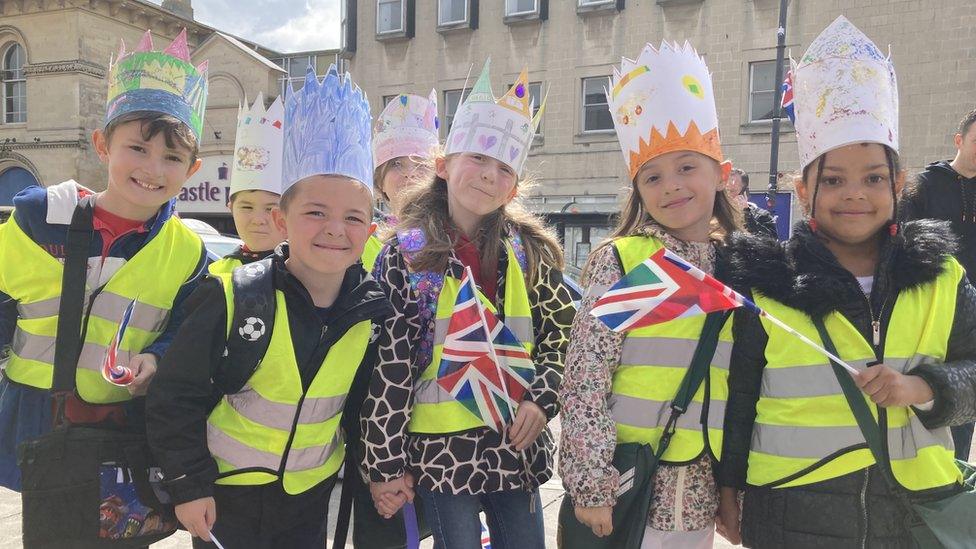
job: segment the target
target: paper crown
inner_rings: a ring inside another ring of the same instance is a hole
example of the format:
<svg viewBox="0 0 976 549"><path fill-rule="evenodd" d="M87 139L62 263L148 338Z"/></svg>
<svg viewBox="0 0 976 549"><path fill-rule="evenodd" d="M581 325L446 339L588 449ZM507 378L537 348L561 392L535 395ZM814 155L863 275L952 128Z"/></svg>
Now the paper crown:
<svg viewBox="0 0 976 549"><path fill-rule="evenodd" d="M826 152L852 143L867 142L884 144L898 151L898 101L896 75L889 55L884 55L872 41L843 16L838 16L811 44L799 62L791 61L792 69L796 133L802 169Z"/></svg>
<svg viewBox="0 0 976 549"><path fill-rule="evenodd" d="M263 96L260 92L250 109L246 104L239 109L238 122L235 143L234 159L230 190L230 195L243 191L259 190L278 194L282 192L283 123L284 115L284 108L280 97L275 99L269 108L265 109Z"/></svg>
<svg viewBox="0 0 976 549"><path fill-rule="evenodd" d="M615 67L607 97L617 136L632 180L644 163L660 155L676 151L695 151L722 162L723 158L719 139L718 122L711 77L703 59L687 41L681 46L664 41L658 49L648 43L635 60L623 58L619 70Z"/></svg>
<svg viewBox="0 0 976 549"><path fill-rule="evenodd" d="M512 88L497 101L492 92L489 75L490 58L485 63L482 72L463 105L457 111L447 140L446 155L465 152L484 154L509 165L517 174L521 175L537 127L545 107L545 99L534 118L532 114L533 105L530 96L527 70L523 69Z"/></svg>
<svg viewBox="0 0 976 549"><path fill-rule="evenodd" d="M373 183L373 165L371 145L371 117L366 96L358 86L354 84L348 72L341 78L333 64L320 84L311 66L307 69L304 88L287 96L285 110L283 191L304 178L314 175L341 175L360 181L372 193Z"/></svg>
<svg viewBox="0 0 976 549"><path fill-rule="evenodd" d="M123 114L139 111L159 112L174 116L188 126L199 141L202 133L208 86L207 81L208 64L206 60L196 67L191 64L185 29L184 28L168 47L161 52L153 51L151 32L147 30L133 52L126 52L124 41L120 41L120 49L114 60L110 61L105 125Z"/></svg>
<svg viewBox="0 0 976 549"><path fill-rule="evenodd" d="M415 95L401 94L392 99L386 106L377 119L372 143L374 161L376 168L394 158L407 156L430 157L434 148L438 145L439 139L438 135L439 121L437 114L437 98L436 91L432 90L427 98Z"/></svg>

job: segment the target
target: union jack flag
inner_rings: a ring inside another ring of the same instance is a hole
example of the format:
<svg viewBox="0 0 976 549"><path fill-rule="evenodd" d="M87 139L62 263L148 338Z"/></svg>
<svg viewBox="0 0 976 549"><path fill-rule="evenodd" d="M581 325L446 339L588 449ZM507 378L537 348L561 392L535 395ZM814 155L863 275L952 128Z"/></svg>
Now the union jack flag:
<svg viewBox="0 0 976 549"><path fill-rule="evenodd" d="M481 549L491 549L491 542L489 532L484 518L481 514L479 517L481 525Z"/></svg>
<svg viewBox="0 0 976 549"><path fill-rule="evenodd" d="M792 123L795 123L795 115L793 99L793 94L792 71L788 71L785 79L782 85L782 100L781 105L784 111Z"/></svg>
<svg viewBox="0 0 976 549"><path fill-rule="evenodd" d="M531 384L535 374L535 368L530 355L513 333L490 311L483 307L470 270L468 268L462 279L444 343L438 374L437 383L489 427L498 432L512 419L512 411L517 408Z"/></svg>
<svg viewBox="0 0 976 549"><path fill-rule="evenodd" d="M623 332L679 318L687 317L744 306L758 313L758 308L744 297L667 249L662 248L629 272L596 301L591 313L616 332Z"/></svg>
<svg viewBox="0 0 976 549"><path fill-rule="evenodd" d="M132 382L134 376L132 372L128 367L117 365L118 357L118 350L131 317L135 302L134 299L125 309L121 318L119 326L115 334L106 351L101 370L104 379L113 384L121 386L125 386Z"/></svg>

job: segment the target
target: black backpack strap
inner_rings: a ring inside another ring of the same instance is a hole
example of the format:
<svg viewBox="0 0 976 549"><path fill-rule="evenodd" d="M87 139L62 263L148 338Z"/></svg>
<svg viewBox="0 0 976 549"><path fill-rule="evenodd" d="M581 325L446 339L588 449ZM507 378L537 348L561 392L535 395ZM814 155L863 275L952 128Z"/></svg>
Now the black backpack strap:
<svg viewBox="0 0 976 549"><path fill-rule="evenodd" d="M676 424L678 419L687 409L695 394L709 372L710 366L716 350L721 330L732 311L711 312L706 317L702 331L691 362L671 404L671 413L666 424L656 452L656 457L659 461L667 449L676 430Z"/></svg>
<svg viewBox="0 0 976 549"><path fill-rule="evenodd" d="M234 299L234 311L227 340L226 352L218 376L214 381L224 394L233 394L239 391L255 371L262 360L270 344L276 311L276 296L274 287L272 258L269 257L259 261L237 267L231 275Z"/></svg>
<svg viewBox="0 0 976 549"><path fill-rule="evenodd" d="M51 391L58 404L54 419L55 426L62 425L64 418L64 397L75 390L77 362L82 348L82 323L84 314L88 260L94 233L93 224L94 200L92 196L82 197L74 210L67 235L55 348L54 367Z"/></svg>

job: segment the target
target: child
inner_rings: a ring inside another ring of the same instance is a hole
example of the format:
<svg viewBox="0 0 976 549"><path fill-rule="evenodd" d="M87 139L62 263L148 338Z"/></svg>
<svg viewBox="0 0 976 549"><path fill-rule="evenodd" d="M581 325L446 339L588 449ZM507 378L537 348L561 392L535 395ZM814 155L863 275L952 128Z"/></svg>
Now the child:
<svg viewBox="0 0 976 549"><path fill-rule="evenodd" d="M434 154L439 146L436 92L432 90L428 98L403 93L391 99L378 118L374 128L373 151L375 168L374 179L379 195L386 203L390 211L383 221L386 226L394 227L403 205L404 191L416 183L428 180L431 175L430 168ZM382 247L382 241L374 234L369 241L362 261L367 269L372 269Z"/></svg>
<svg viewBox="0 0 976 549"><path fill-rule="evenodd" d="M262 95L259 93L251 108L242 108L239 113L235 145L235 158L231 179L229 204L237 231L244 245L222 259L211 264L209 270L211 274L230 273L235 267L257 261L271 255L275 247L286 238L272 221L272 209L278 206L281 189L284 108L279 96L266 110Z"/></svg>
<svg viewBox="0 0 976 549"><path fill-rule="evenodd" d="M390 310L389 303L358 262L371 229L372 167L368 103L348 74L341 79L333 65L321 85L310 67L303 89L287 97L284 151L284 192L273 223L289 238L271 257L204 282L188 304L188 319L163 361L164 367L150 391L147 413L150 444L161 462L179 520L195 538L195 547L211 547L212 535L226 547L322 547L329 498L344 457L344 434L357 433L360 398L353 394L356 378L366 382L361 365L373 361L372 329ZM276 302L270 315L251 316L234 310L249 303L243 294ZM241 340L264 345L256 357L235 354ZM253 288L263 287L275 297L253 294Z"/></svg>
<svg viewBox="0 0 976 549"><path fill-rule="evenodd" d="M550 477L554 443L545 425L558 411L556 396L569 327L575 311L561 276L562 253L559 244L537 219L512 202L519 193L519 179L538 120L531 117L527 73L523 70L515 86L496 103L489 82L488 63L455 120L444 157L436 159L436 178L414 189L405 199L397 235L384 247L374 273L397 310L381 332L380 357L363 411L366 460L373 494L380 512L389 517L417 489L434 536L435 548L478 547L481 537L479 510L486 512L493 547L541 548L545 543L538 487ZM483 303L490 303L532 357L531 387L515 405L514 422L497 431L487 426L492 419L469 410L437 382L446 332L466 267L471 269ZM514 140L503 137L506 126L517 130Z"/></svg>
<svg viewBox="0 0 976 549"><path fill-rule="evenodd" d="M717 250L741 223L724 190L731 166L724 162L718 135L718 123L710 75L704 62L688 42L681 46L664 42L658 50L648 43L635 62L624 58L620 71L615 70L609 104L631 179L631 190L617 229L589 258L584 279L585 295L573 326L564 381L560 393L563 410L560 473L575 508L576 518L600 537L612 533L611 514L620 478L611 461L617 443L648 443L656 450L670 413L669 406L689 366L706 317L681 318L624 333L616 333L590 314L596 300L622 277L664 246L709 273L716 270ZM677 423L677 429L652 480L653 495L642 547L711 548L719 493L712 476L720 452L730 337L728 322L723 330L708 376L694 397L693 406Z"/></svg>
<svg viewBox="0 0 976 549"><path fill-rule="evenodd" d="M4 303L0 325L0 348L11 345L0 386L0 485L19 491L22 482L16 460L17 445L48 432L52 426L51 389L65 248L69 225L77 206L94 201L93 233L89 253L87 286L92 295L83 318L85 334L76 377L77 393L66 401L67 420L73 423L113 422L141 431L141 399L131 399L144 393L182 319L181 305L206 269L207 257L201 240L174 215L175 198L185 181L201 166L197 155L206 99L206 63L196 68L189 63L185 29L164 52L154 52L148 30L133 53L122 50L110 68L106 125L92 134L93 148L108 169L107 190L95 193L71 180L47 188L29 187L16 196L14 217L0 227L0 303ZM136 377L126 389L103 380L100 366L126 308L134 301L132 320L119 349L119 363L131 369ZM159 83L170 81L177 74L185 86L171 89ZM143 74L143 79L133 79L131 74Z"/></svg>
<svg viewBox="0 0 976 549"><path fill-rule="evenodd" d="M948 226L932 220L895 224L896 200L904 185L898 158L898 106L894 68L877 47L842 16L817 37L794 69L796 126L802 174L795 188L810 218L798 224L785 247L753 239L735 248L736 284L750 289L757 305L816 342L822 341L813 321L822 321L840 357L860 371L853 377L887 439L888 464L899 486L889 486L884 472L876 463L827 358L756 315L736 313L722 471L722 525L738 541L739 513L736 490L745 490L740 529L746 547L916 547L908 529L919 521L903 496L905 492L937 498L960 490L948 425L974 420L976 391L976 294L955 258Z"/></svg>

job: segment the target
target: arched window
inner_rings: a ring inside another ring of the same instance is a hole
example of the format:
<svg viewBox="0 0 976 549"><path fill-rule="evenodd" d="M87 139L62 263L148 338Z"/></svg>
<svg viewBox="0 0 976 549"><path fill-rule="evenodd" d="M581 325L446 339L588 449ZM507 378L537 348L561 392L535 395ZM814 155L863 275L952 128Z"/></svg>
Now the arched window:
<svg viewBox="0 0 976 549"><path fill-rule="evenodd" d="M13 43L3 52L2 61L2 70L1 74L3 86L3 110L5 123L21 123L26 122L27 111L26 90L26 82L23 68L26 63L25 49L19 44Z"/></svg>

